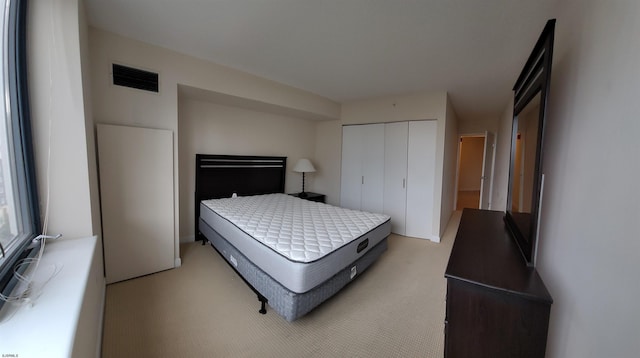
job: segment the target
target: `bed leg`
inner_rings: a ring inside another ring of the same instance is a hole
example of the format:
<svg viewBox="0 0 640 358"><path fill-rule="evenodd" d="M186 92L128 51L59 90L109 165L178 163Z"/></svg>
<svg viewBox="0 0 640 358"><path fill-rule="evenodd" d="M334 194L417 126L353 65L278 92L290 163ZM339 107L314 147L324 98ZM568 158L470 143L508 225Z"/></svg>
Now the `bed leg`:
<svg viewBox="0 0 640 358"><path fill-rule="evenodd" d="M264 314L266 314L266 307L267 299L263 296L259 294L258 295L258 299L261 303L261 308L259 311L259 313Z"/></svg>

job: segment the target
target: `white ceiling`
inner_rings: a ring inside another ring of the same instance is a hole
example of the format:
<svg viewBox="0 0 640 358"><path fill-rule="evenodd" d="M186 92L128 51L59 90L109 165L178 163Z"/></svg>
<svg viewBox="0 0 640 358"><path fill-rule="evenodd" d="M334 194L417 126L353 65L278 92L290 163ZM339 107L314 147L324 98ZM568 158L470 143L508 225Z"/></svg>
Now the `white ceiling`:
<svg viewBox="0 0 640 358"><path fill-rule="evenodd" d="M555 0L233 0L85 0L91 26L218 63L315 93L341 103L359 99L424 91L448 91L454 108L461 120L473 120L499 116L506 106L514 83L547 19L552 18Z"/></svg>

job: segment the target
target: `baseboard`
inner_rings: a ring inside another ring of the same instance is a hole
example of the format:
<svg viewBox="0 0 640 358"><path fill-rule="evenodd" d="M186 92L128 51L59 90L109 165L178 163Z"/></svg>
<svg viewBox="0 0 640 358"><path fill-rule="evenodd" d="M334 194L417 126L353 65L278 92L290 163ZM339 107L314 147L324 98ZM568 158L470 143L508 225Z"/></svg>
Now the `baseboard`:
<svg viewBox="0 0 640 358"><path fill-rule="evenodd" d="M418 237L419 239L428 240L435 243L440 243L440 237L438 236L429 235L425 237Z"/></svg>

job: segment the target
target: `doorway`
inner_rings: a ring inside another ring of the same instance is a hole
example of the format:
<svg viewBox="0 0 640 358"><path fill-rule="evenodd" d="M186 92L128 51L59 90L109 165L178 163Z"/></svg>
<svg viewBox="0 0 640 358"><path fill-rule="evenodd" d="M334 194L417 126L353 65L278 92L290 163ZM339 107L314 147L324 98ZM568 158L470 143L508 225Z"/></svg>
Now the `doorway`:
<svg viewBox="0 0 640 358"><path fill-rule="evenodd" d="M459 143L457 173L456 177L455 206L456 210L461 210L464 208L487 209L491 209L491 199L493 168L494 154L494 135L488 131L482 134L461 135Z"/></svg>

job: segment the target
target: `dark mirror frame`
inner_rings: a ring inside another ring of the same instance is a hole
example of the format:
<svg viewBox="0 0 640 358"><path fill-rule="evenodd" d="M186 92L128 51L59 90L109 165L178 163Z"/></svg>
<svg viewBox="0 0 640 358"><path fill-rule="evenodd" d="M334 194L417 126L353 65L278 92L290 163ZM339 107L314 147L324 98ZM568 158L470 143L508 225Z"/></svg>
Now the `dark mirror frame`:
<svg viewBox="0 0 640 358"><path fill-rule="evenodd" d="M511 146L511 155L509 171L509 181L506 214L504 218L509 231L516 242L528 266L535 266L535 253L537 245L537 234L542 183L542 157L544 133L551 74L555 24L555 18L548 21L514 86L514 101L513 124ZM512 211L512 194L513 190L516 144L518 129L518 115L537 94L540 94L539 117L535 161L535 168L533 172L533 186L531 202L531 212L526 214Z"/></svg>

